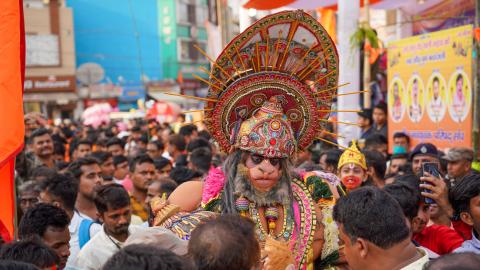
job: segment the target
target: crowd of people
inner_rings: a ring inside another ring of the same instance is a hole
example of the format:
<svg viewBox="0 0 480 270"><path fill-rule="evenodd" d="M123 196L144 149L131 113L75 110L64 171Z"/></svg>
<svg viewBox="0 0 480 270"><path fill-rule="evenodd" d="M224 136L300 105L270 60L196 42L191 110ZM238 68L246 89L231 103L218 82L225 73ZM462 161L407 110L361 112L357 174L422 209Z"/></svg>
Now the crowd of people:
<svg viewBox="0 0 480 270"><path fill-rule="evenodd" d="M79 270L180 269L197 270L386 269L422 270L478 269L480 264L480 176L472 167L474 152L470 148L454 147L444 153L428 141L414 145L406 133L396 133L388 139L387 107L383 102L359 114L360 138L345 148L336 143L337 135L329 115L338 83L338 58L333 41L314 18L300 10L278 12L258 21L226 46L209 75L209 92L205 101L203 123L186 123L183 114L176 123L169 124L143 119L130 120L127 125L113 121L94 128L69 120L56 125L50 124L38 114L25 115L25 149L17 157L15 172L18 198L18 239L12 240L0 230L0 269L62 269Z"/></svg>
<svg viewBox="0 0 480 270"><path fill-rule="evenodd" d="M18 241L2 244L0 265L24 267L10 269L118 269L261 269L262 257L252 221L235 215L222 215L198 226L192 233L188 241L179 238L168 229L152 226L150 203L155 197L168 198L179 186L194 183L201 183L210 172L224 163L225 154L218 151L216 145L207 132L192 124L160 125L155 122L134 121L128 131L120 131L114 123L96 129L72 123L56 126L42 125L43 121L37 118L34 123L27 123L26 149L18 156L16 172L19 212ZM299 153L295 162L296 170L300 173L319 171L336 174L342 181L339 188L348 196L341 196L334 207L333 218L337 222L346 260L352 269L396 269L406 261L430 262L430 269L450 269L437 266L453 263L476 266L480 265L480 257L469 253L480 254L480 175L472 169L473 151L467 148L452 148L445 155L429 142L412 146L408 135L399 132L392 137L394 155L387 153L387 138L376 120L384 109L375 107L373 117L364 111L359 118L359 124L372 127L364 131L364 146L357 162L342 166L342 156L346 151L317 141L306 151ZM436 164L441 175L434 176L423 170L426 163ZM427 253L415 259L415 247L420 247Z"/></svg>

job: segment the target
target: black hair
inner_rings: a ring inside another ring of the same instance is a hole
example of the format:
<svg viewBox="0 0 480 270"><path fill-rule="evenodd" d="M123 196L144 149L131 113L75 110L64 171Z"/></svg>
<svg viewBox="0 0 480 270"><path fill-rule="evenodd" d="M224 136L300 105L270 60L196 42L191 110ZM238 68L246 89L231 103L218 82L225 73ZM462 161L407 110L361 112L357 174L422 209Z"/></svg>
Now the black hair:
<svg viewBox="0 0 480 270"><path fill-rule="evenodd" d="M147 134L142 134L139 139L139 141L146 145L149 142Z"/></svg>
<svg viewBox="0 0 480 270"><path fill-rule="evenodd" d="M56 172L55 170L50 168L46 166L41 166L34 168L32 171L31 177L34 179L36 179L40 177L49 178L47 177L52 177Z"/></svg>
<svg viewBox="0 0 480 270"><path fill-rule="evenodd" d="M193 134L194 132L198 130L197 126L196 126L192 124L188 124L181 127L179 131L179 135L184 136L189 136Z"/></svg>
<svg viewBox="0 0 480 270"><path fill-rule="evenodd" d="M118 145L123 149L125 145L125 143L120 139L116 137L113 137L108 140L106 144L107 148L114 145Z"/></svg>
<svg viewBox="0 0 480 270"><path fill-rule="evenodd" d="M423 269L428 270L478 270L480 263L480 255L472 252L463 252L459 253L455 253L447 254L435 259L430 261L425 265Z"/></svg>
<svg viewBox="0 0 480 270"><path fill-rule="evenodd" d="M80 158L74 161L69 165L67 170L75 177L75 179L79 180L83 172L82 173L81 167L95 164L100 165L97 159L90 157L86 156L88 157Z"/></svg>
<svg viewBox="0 0 480 270"><path fill-rule="evenodd" d="M382 189L385 191L391 196L398 202L402 209L404 214L410 221L417 216L421 200L421 196L418 188L412 186L404 182L396 182L392 184L387 185Z"/></svg>
<svg viewBox="0 0 480 270"><path fill-rule="evenodd" d="M152 158L151 158L146 154L142 154L138 155L131 160L129 164L129 168L130 172L134 172L136 168L136 166L145 163L151 163L153 166L154 162Z"/></svg>
<svg viewBox="0 0 480 270"><path fill-rule="evenodd" d="M338 149L330 149L325 152L326 156L326 161L325 161L327 165L331 165L332 166L336 169L338 165L339 160L343 152L342 150Z"/></svg>
<svg viewBox="0 0 480 270"><path fill-rule="evenodd" d="M139 126L134 126L133 128L132 126L131 132L142 132L141 127Z"/></svg>
<svg viewBox="0 0 480 270"><path fill-rule="evenodd" d="M370 149L371 147L375 147L381 145L388 144L388 142L386 137L380 134L373 134L369 136L368 136L365 141L365 149Z"/></svg>
<svg viewBox="0 0 480 270"><path fill-rule="evenodd" d="M19 238L24 239L38 237L42 237L48 228L49 227L53 227L59 229L67 229L70 222L70 218L64 210L58 207L49 204L41 203L29 209L26 212L22 218L19 227Z"/></svg>
<svg viewBox="0 0 480 270"><path fill-rule="evenodd" d="M57 171L61 171L67 168L70 164L69 162L63 161L59 161L55 163L55 168L56 166Z"/></svg>
<svg viewBox="0 0 480 270"><path fill-rule="evenodd" d="M34 265L29 263L19 262L11 260L0 260L0 270L40 270Z"/></svg>
<svg viewBox="0 0 480 270"><path fill-rule="evenodd" d="M156 170L160 170L167 166L167 165L171 165L171 164L170 160L167 159L163 157L161 157L159 158L154 160L154 163Z"/></svg>
<svg viewBox="0 0 480 270"><path fill-rule="evenodd" d="M52 177L48 178L41 182L39 186L40 190L45 191L51 194L56 197L60 198L65 208L65 209L73 211L74 209L78 191L78 182L69 174L57 174Z"/></svg>
<svg viewBox="0 0 480 270"><path fill-rule="evenodd" d="M206 139L204 140L210 141L211 139L212 138L210 133L206 130L202 130L198 132L198 137L201 138Z"/></svg>
<svg viewBox="0 0 480 270"><path fill-rule="evenodd" d="M33 142L36 137L44 136L43 135L47 134L51 135L50 131L47 129L42 127L42 128L35 129L31 134L30 137L30 143L34 143Z"/></svg>
<svg viewBox="0 0 480 270"><path fill-rule="evenodd" d="M398 168L398 172L401 173L399 172L406 174L413 174L413 170L411 162L407 162L407 163L403 165Z"/></svg>
<svg viewBox="0 0 480 270"><path fill-rule="evenodd" d="M386 115L387 113L387 104L384 102L379 102L378 104L374 106L374 109L378 109L382 110Z"/></svg>
<svg viewBox="0 0 480 270"><path fill-rule="evenodd" d="M180 154L175 160L175 167L178 166L188 166L188 156L185 154Z"/></svg>
<svg viewBox="0 0 480 270"><path fill-rule="evenodd" d="M187 265L187 261L183 258L169 250L152 245L142 244L134 244L123 248L111 257L105 264L102 269L107 270L132 270L136 269L153 270L163 269L168 270L186 270L191 268Z"/></svg>
<svg viewBox="0 0 480 270"><path fill-rule="evenodd" d="M117 155L119 156L114 156L113 159L114 166L117 167L119 164L130 161L128 159L128 158L123 155Z"/></svg>
<svg viewBox="0 0 480 270"><path fill-rule="evenodd" d="M348 196L341 197L334 206L333 215L334 220L342 225L344 231L351 241L355 242L358 238L362 238L383 249L387 249L409 238L410 232L401 208L399 204L389 195L385 192L375 187L362 187L349 193ZM372 226L372 222L375 222L375 226Z"/></svg>
<svg viewBox="0 0 480 270"><path fill-rule="evenodd" d="M384 156L380 152L376 151L366 151L362 152L364 153L368 168L369 167L373 167L374 171L375 169L375 174L382 179L384 179L385 174L386 170L386 160Z"/></svg>
<svg viewBox="0 0 480 270"><path fill-rule="evenodd" d="M10 260L28 263L30 263L40 268L46 268L51 267L59 263L59 259L56 253L51 249L44 244L37 238L33 239L23 240L7 244L2 247L0 253L0 260Z"/></svg>
<svg viewBox="0 0 480 270"><path fill-rule="evenodd" d="M188 245L188 253L194 262L198 270L219 270L224 269L237 270L252 269L260 264L260 247L255 234L255 225L251 220L237 215L231 214L229 215L222 215L215 219L199 225L192 232Z"/></svg>
<svg viewBox="0 0 480 270"><path fill-rule="evenodd" d="M449 194L449 199L456 213L459 214L463 212L470 212L470 203L471 199L475 197L480 195L480 175L476 174L471 174L466 176L454 186L451 190Z"/></svg>
<svg viewBox="0 0 480 270"><path fill-rule="evenodd" d="M433 79L432 84L435 82L439 83L439 78L436 76L434 76Z"/></svg>
<svg viewBox="0 0 480 270"><path fill-rule="evenodd" d="M96 191L94 198L94 202L97 209L100 214L106 213L109 209L114 210L126 207L130 205L130 198L128 193L123 186L118 184L113 183L106 185L100 186L94 190Z"/></svg>
<svg viewBox="0 0 480 270"><path fill-rule="evenodd" d="M93 144L90 140L86 139L84 139L77 141L78 142L72 144L71 147L70 151L71 153L76 150L77 150L80 145L89 145L91 148L93 145Z"/></svg>
<svg viewBox="0 0 480 270"><path fill-rule="evenodd" d="M201 173L191 170L188 168L184 166L177 166L172 169L172 170L169 175L178 185L191 180L198 177L201 177L202 175Z"/></svg>
<svg viewBox="0 0 480 270"><path fill-rule="evenodd" d="M458 74L456 79L456 83L458 83L459 80L463 80L463 75L462 74Z"/></svg>
<svg viewBox="0 0 480 270"><path fill-rule="evenodd" d="M420 182L420 178L412 172L412 173L401 175L397 175L395 178L395 183L404 183L408 185L413 188L414 188L418 190L419 188Z"/></svg>
<svg viewBox="0 0 480 270"><path fill-rule="evenodd" d="M393 136L393 139L398 138L405 138L407 141L407 143L410 143L410 136L403 132L395 132Z"/></svg>
<svg viewBox="0 0 480 270"><path fill-rule="evenodd" d="M176 134L172 134L174 135L170 135L168 139L168 143L176 147L177 150L181 152L185 150L186 146L186 144L185 140L183 136Z"/></svg>
<svg viewBox="0 0 480 270"><path fill-rule="evenodd" d="M188 153L190 153L194 150L198 148L205 147L212 151L212 148L209 142L203 138L196 138L189 142L186 149Z"/></svg>
<svg viewBox="0 0 480 270"><path fill-rule="evenodd" d="M62 142L56 141L54 141L53 146L53 153L57 155L62 155L60 156L65 157L66 150L65 146Z"/></svg>
<svg viewBox="0 0 480 270"><path fill-rule="evenodd" d="M112 158L112 154L108 152L104 151L94 151L90 156L98 160L100 164L102 164L108 160L110 158Z"/></svg>
<svg viewBox="0 0 480 270"><path fill-rule="evenodd" d="M190 155L190 161L192 164L200 173L205 174L210 170L212 159L212 152L206 147L201 147L201 148L194 149Z"/></svg>
<svg viewBox="0 0 480 270"><path fill-rule="evenodd" d="M148 142L150 144L155 145L158 150L164 150L165 148L165 147L164 143L160 140L156 140Z"/></svg>

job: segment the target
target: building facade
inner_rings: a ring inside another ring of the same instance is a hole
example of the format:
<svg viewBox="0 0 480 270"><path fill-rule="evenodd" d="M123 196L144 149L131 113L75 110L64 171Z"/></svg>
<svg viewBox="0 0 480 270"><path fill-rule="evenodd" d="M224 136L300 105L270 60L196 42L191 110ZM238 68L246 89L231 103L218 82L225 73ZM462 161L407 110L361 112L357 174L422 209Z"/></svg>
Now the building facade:
<svg viewBox="0 0 480 270"><path fill-rule="evenodd" d="M24 89L24 109L26 113L34 111L42 113L50 119L70 118L74 116L78 98L76 90L75 68L76 64L73 25L72 10L65 6L64 0L23 0L24 9L26 52L26 65Z"/></svg>

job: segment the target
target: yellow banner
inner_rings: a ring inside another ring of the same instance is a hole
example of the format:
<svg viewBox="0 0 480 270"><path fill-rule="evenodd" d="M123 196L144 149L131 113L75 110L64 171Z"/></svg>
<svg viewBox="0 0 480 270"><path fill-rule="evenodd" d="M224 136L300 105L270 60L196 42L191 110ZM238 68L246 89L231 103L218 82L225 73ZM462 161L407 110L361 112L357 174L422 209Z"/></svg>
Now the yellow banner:
<svg viewBox="0 0 480 270"><path fill-rule="evenodd" d="M473 29L472 24L442 31L416 36L390 43L388 50L388 78L389 138L396 132L404 132L410 135L413 140L412 145L422 142L430 142L443 149L458 146L464 146L471 147L472 115L472 89L473 85L472 74L472 61Z"/></svg>

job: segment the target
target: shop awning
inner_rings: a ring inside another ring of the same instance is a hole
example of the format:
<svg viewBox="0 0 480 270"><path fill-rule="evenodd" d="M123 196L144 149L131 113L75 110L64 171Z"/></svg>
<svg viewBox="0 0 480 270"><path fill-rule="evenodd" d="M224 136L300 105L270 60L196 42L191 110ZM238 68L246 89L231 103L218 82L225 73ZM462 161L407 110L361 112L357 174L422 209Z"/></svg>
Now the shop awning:
<svg viewBox="0 0 480 270"><path fill-rule="evenodd" d="M150 96L157 101L172 102L170 103L181 104L197 104L200 102L195 100L194 100L176 96L167 95L162 92L155 92L151 91L153 92L148 92L149 97Z"/></svg>
<svg viewBox="0 0 480 270"><path fill-rule="evenodd" d="M60 104L65 104L73 101L77 101L79 98L77 94L75 93L61 92L63 93L25 93L23 97L23 101L26 102L54 102Z"/></svg>

